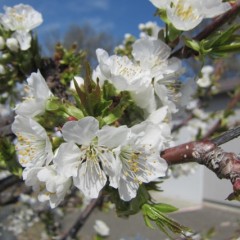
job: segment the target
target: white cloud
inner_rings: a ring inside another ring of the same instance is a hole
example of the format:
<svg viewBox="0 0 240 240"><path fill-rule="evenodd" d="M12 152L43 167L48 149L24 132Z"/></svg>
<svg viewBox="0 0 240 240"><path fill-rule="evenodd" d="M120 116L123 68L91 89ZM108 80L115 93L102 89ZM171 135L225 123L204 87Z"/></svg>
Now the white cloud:
<svg viewBox="0 0 240 240"><path fill-rule="evenodd" d="M112 22L107 22L103 19L99 17L91 17L83 19L82 18L82 22L90 24L93 28L98 30L99 31L106 31L104 32L110 31L114 29L114 23Z"/></svg>

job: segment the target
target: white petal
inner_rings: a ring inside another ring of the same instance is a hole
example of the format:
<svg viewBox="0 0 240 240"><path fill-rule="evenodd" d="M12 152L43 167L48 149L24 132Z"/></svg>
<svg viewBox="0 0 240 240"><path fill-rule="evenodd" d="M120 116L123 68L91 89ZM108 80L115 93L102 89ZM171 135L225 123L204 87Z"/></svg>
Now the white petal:
<svg viewBox="0 0 240 240"><path fill-rule="evenodd" d="M97 58L99 63L98 70L100 74L98 75L102 76L101 75L105 76L105 78L109 79L111 74L111 70L109 66L111 61L111 59L110 59L108 54L105 50L101 49L97 49L96 52Z"/></svg>
<svg viewBox="0 0 240 240"><path fill-rule="evenodd" d="M109 126L105 126L100 130L99 130L97 134L98 138L98 145L101 146L105 146L109 148L115 148L123 144L127 140L130 133L130 129L127 128L127 126L121 126L117 128L115 127Z"/></svg>
<svg viewBox="0 0 240 240"><path fill-rule="evenodd" d="M56 184L55 180L56 172L50 167L46 167L42 168L38 173L37 176L39 180L39 181L47 183L46 184L46 188L48 192L55 193L56 189Z"/></svg>
<svg viewBox="0 0 240 240"><path fill-rule="evenodd" d="M39 70L38 69L37 73L32 73L28 79L27 80L29 86L33 96L34 97L37 99L41 99L45 100L49 98L52 94L48 87L48 86L45 80L41 74Z"/></svg>
<svg viewBox="0 0 240 240"><path fill-rule="evenodd" d="M146 156L140 157L139 156L138 163L140 168L140 165L143 170L144 168L144 171L141 171L136 174L138 179L139 180L146 183L153 181L160 177L165 177L168 166L166 161L159 156L159 151L157 151L152 149L148 151ZM147 161L146 159L147 157Z"/></svg>
<svg viewBox="0 0 240 240"><path fill-rule="evenodd" d="M167 10L167 14L168 18L170 21L174 26L176 28L180 30L186 31L190 30L194 28L202 21L204 17L202 13L197 10L199 9L195 8L194 7L194 12L190 13L187 14L191 15L187 18L184 18L184 16L178 16L176 13L176 9L174 8L168 7Z"/></svg>
<svg viewBox="0 0 240 240"><path fill-rule="evenodd" d="M15 110L16 114L33 118L34 117L38 115L43 114L45 111L45 100L44 100L28 99L30 100L26 100L16 106Z"/></svg>
<svg viewBox="0 0 240 240"><path fill-rule="evenodd" d="M122 164L118 157L115 157L116 153L116 150L114 155L112 151L105 151L104 153L100 152L99 151L98 156L102 164L103 169L106 174L108 175L109 179L109 185L115 188L117 188L119 183L122 166Z"/></svg>
<svg viewBox="0 0 240 240"><path fill-rule="evenodd" d="M18 115L15 118L14 122L12 125L12 130L15 134L21 132L28 133L34 135L35 135L40 139L45 139L47 136L45 129L38 123L35 121L33 119Z"/></svg>
<svg viewBox="0 0 240 240"><path fill-rule="evenodd" d="M78 86L80 87L80 86L84 84L84 79L78 76L75 76L74 79L74 80L73 80L71 80L70 85L70 89L76 91L74 81L75 80L76 81Z"/></svg>
<svg viewBox="0 0 240 240"><path fill-rule="evenodd" d="M158 59L161 59L161 61L166 61L170 54L171 50L169 46L162 41L157 39L153 39L148 37L142 39L138 39L133 45L133 49L132 53L134 57L135 60L139 61L142 67L145 68L151 68L155 66Z"/></svg>
<svg viewBox="0 0 240 240"><path fill-rule="evenodd" d="M70 121L64 124L63 129L62 127L63 138L67 141L72 141L80 145L89 145L92 140L96 135L98 130L99 130L99 124L98 120L93 117L85 117L78 121Z"/></svg>
<svg viewBox="0 0 240 240"><path fill-rule="evenodd" d="M150 1L155 7L160 8L167 8L165 7L169 4L169 0L150 0Z"/></svg>
<svg viewBox="0 0 240 240"><path fill-rule="evenodd" d="M218 1L214 0L216 1L206 1L206 5L204 5L204 12L205 18L212 18L224 13L225 12L231 9L231 7L230 3L226 2L222 3L222 1L216 0Z"/></svg>
<svg viewBox="0 0 240 240"><path fill-rule="evenodd" d="M136 138L136 140L135 144L138 145L145 145L158 148L159 145L162 140L162 132L158 125L154 124L150 122L143 122L137 125L136 125L132 128L132 132L138 135L139 137Z"/></svg>
<svg viewBox="0 0 240 240"><path fill-rule="evenodd" d="M90 159L91 160L86 160L86 162L82 163L79 169L78 176L73 178L74 185L81 190L86 197L91 198L97 198L101 189L105 186L107 179L104 172L100 168L99 164L94 162Z"/></svg>
<svg viewBox="0 0 240 240"><path fill-rule="evenodd" d="M137 191L139 187L139 185L138 183L131 180L126 180L126 181L121 178L120 181L118 190L120 198L125 201L129 201L134 198L136 197Z"/></svg>
<svg viewBox="0 0 240 240"><path fill-rule="evenodd" d="M156 100L154 94L154 89L151 84L147 88L143 89L140 89L143 91L135 91L131 92L131 95L133 99L136 104L136 105L145 110L149 113L155 110L156 108Z"/></svg>
<svg viewBox="0 0 240 240"><path fill-rule="evenodd" d="M32 186L34 191L40 191L40 184L41 184L38 178L37 177L38 172L43 168L41 167L38 167L34 168L25 168L23 171L22 175L26 185L28 186Z"/></svg>
<svg viewBox="0 0 240 240"><path fill-rule="evenodd" d="M149 121L155 124L159 124L159 123L163 122L163 121L167 116L168 111L168 107L167 106L163 106L165 107L162 107L155 111L151 113L147 119Z"/></svg>
<svg viewBox="0 0 240 240"><path fill-rule="evenodd" d="M31 35L27 32L20 31L16 31L13 35L13 37L17 39L20 46L20 48L23 52L24 51L30 48L31 46L31 39L32 39Z"/></svg>
<svg viewBox="0 0 240 240"><path fill-rule="evenodd" d="M61 174L66 177L70 177L72 176L76 177L78 172L78 168L81 162L81 154L80 149L72 142L68 142L70 143L62 143L59 148L56 155L53 160L53 161L56 166L57 172Z"/></svg>
<svg viewBox="0 0 240 240"><path fill-rule="evenodd" d="M44 128L39 124L32 119L18 115L17 115L13 124L12 125L12 130L18 137L18 141L16 145L17 150L20 164L25 167L41 167L44 163L49 164L53 157L52 146L50 141Z"/></svg>

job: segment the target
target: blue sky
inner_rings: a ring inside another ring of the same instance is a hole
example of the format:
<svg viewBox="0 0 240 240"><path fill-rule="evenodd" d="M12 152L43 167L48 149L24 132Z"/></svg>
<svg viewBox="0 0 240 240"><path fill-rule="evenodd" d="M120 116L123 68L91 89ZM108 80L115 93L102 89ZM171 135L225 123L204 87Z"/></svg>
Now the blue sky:
<svg viewBox="0 0 240 240"><path fill-rule="evenodd" d="M137 37L139 33L138 26L139 23L144 23L148 21L156 21L160 25L160 19L154 16L155 9L149 0L21 0L23 1L15 0L0 0L1 13L4 11L2 6L12 6L21 3L28 4L35 8L38 11L42 13L44 21L43 24L36 29L38 36L42 39L52 31L56 30L64 33L68 27L73 24L80 24L89 23L96 29L100 31L102 30L111 34L117 39L122 39L125 33L131 33Z"/></svg>

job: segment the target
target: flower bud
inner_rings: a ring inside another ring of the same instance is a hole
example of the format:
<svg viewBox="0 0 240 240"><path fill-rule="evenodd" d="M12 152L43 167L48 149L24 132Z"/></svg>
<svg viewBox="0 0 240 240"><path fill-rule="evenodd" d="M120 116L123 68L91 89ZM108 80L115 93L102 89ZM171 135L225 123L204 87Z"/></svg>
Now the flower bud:
<svg viewBox="0 0 240 240"><path fill-rule="evenodd" d="M67 121L78 121L78 119L73 116L69 116L67 119Z"/></svg>
<svg viewBox="0 0 240 240"><path fill-rule="evenodd" d="M0 50L2 50L3 49L5 45L5 41L3 37L1 35L0 37Z"/></svg>
<svg viewBox="0 0 240 240"><path fill-rule="evenodd" d="M10 54L8 53L3 53L1 56L2 59L6 60L10 58Z"/></svg>
<svg viewBox="0 0 240 240"><path fill-rule="evenodd" d="M13 38L9 38L6 40L6 44L9 49L13 52L17 52L19 48L18 42L17 39Z"/></svg>
<svg viewBox="0 0 240 240"><path fill-rule="evenodd" d="M0 65L0 75L6 74L4 73L6 72L4 67L1 63Z"/></svg>
<svg viewBox="0 0 240 240"><path fill-rule="evenodd" d="M110 231L109 227L106 224L106 223L100 220L96 220L95 222L94 229L96 232L98 234L103 237L105 237L109 236Z"/></svg>

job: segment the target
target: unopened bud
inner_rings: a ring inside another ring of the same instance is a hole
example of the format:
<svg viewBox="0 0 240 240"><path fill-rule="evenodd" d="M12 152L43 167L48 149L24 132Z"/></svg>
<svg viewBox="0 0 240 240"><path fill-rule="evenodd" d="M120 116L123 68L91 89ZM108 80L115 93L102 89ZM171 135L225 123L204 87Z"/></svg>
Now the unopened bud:
<svg viewBox="0 0 240 240"><path fill-rule="evenodd" d="M0 50L2 50L3 49L5 45L5 41L3 37L1 35L0 37Z"/></svg>
<svg viewBox="0 0 240 240"><path fill-rule="evenodd" d="M4 73L6 72L4 66L0 64L0 75L6 74Z"/></svg>
<svg viewBox="0 0 240 240"><path fill-rule="evenodd" d="M9 38L6 40L6 44L9 49L13 52L17 52L19 48L18 42L17 39L13 38Z"/></svg>
<svg viewBox="0 0 240 240"><path fill-rule="evenodd" d="M77 118L73 116L69 116L67 119L67 121L78 121L78 119Z"/></svg>
<svg viewBox="0 0 240 240"><path fill-rule="evenodd" d="M7 60L12 56L8 53L3 53L0 58L4 60Z"/></svg>

